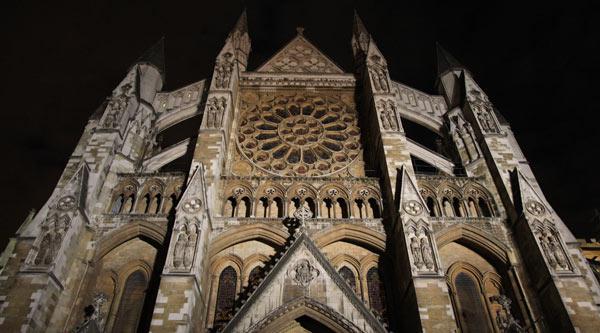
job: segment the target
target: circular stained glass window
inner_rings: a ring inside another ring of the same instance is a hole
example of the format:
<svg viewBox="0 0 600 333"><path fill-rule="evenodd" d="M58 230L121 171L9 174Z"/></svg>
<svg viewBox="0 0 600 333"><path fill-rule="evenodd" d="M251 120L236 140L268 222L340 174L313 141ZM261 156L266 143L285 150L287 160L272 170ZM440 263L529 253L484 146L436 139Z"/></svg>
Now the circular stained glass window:
<svg viewBox="0 0 600 333"><path fill-rule="evenodd" d="M353 107L345 103L338 96L299 93L297 94L246 94L242 102L242 113L238 130L238 145L243 155L264 171L284 176L325 176L343 169L356 159L360 151L360 131L357 125L357 116Z"/></svg>

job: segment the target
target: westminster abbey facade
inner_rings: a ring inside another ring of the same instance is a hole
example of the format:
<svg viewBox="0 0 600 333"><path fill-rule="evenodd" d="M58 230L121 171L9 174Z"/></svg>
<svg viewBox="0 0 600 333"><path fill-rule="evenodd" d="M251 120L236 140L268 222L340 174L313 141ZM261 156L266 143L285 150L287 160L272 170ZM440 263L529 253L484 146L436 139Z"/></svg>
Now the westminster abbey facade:
<svg viewBox="0 0 600 333"><path fill-rule="evenodd" d="M163 91L164 53L159 42L136 62L100 108L91 117L48 202L24 222L5 251L0 279L0 332L448 332L597 332L600 328L600 289L574 237L547 201L509 126L470 72L438 45L438 95L429 95L391 79L387 59L359 18L355 16L351 43L355 69L346 73L304 36L303 30L259 68L247 68L251 42L244 13L226 38L211 77L173 91ZM161 133L193 119L199 119L193 137L168 145L160 144ZM424 127L440 140L437 149L429 148L406 135L408 124Z"/></svg>

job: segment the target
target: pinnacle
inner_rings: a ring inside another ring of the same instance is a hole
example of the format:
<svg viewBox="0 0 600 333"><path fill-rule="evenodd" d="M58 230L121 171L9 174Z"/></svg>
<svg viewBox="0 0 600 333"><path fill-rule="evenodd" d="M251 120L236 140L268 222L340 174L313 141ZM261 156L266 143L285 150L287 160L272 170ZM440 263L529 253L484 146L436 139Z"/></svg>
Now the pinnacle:
<svg viewBox="0 0 600 333"><path fill-rule="evenodd" d="M145 52L136 60L135 64L145 63L150 64L156 67L159 71L164 81L165 71L165 37L163 36L152 46Z"/></svg>
<svg viewBox="0 0 600 333"><path fill-rule="evenodd" d="M462 64L447 51L437 42L436 43L437 66L437 70L438 76L448 71L455 69L466 69Z"/></svg>

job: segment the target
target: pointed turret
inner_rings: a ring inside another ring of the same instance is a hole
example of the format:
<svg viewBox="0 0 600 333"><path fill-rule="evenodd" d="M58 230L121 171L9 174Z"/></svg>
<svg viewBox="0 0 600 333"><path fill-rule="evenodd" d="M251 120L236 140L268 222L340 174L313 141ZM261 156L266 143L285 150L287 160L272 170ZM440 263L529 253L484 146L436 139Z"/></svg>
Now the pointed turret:
<svg viewBox="0 0 600 333"><path fill-rule="evenodd" d="M437 72L438 76L440 76L450 71L456 70L460 71L461 70L467 70L459 61L446 50L437 42L436 43Z"/></svg>
<svg viewBox="0 0 600 333"><path fill-rule="evenodd" d="M152 46L148 49L138 58L134 64L148 64L154 66L160 73L164 82L165 76L165 37L163 36Z"/></svg>
<svg viewBox="0 0 600 333"><path fill-rule="evenodd" d="M233 28L229 34L226 41L226 46L222 50L220 54L221 58L226 52L232 52L234 60L239 63L240 70L244 71L246 69L248 56L251 48L251 43L248 32L247 18L246 9L244 9ZM230 48L227 46L231 44Z"/></svg>
<svg viewBox="0 0 600 333"><path fill-rule="evenodd" d="M437 75L436 85L440 94L444 96L448 105L449 109L451 109L462 104L465 96L465 75L470 74L466 68L438 43L436 41Z"/></svg>
<svg viewBox="0 0 600 333"><path fill-rule="evenodd" d="M358 68L363 63L368 51L371 37L358 14L355 9L354 13L353 30L352 41L351 39L353 52L356 64L354 65Z"/></svg>

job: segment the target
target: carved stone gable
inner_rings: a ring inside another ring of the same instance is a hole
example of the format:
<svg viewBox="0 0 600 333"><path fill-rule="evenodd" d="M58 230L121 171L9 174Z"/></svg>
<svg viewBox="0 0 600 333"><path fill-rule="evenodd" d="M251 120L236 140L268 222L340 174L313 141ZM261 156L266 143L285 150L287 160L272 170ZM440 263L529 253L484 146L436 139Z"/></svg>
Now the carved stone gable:
<svg viewBox="0 0 600 333"><path fill-rule="evenodd" d="M310 42L299 34L280 51L257 70L257 72L270 72L293 73L323 73L340 74L344 72L325 55L320 51Z"/></svg>

